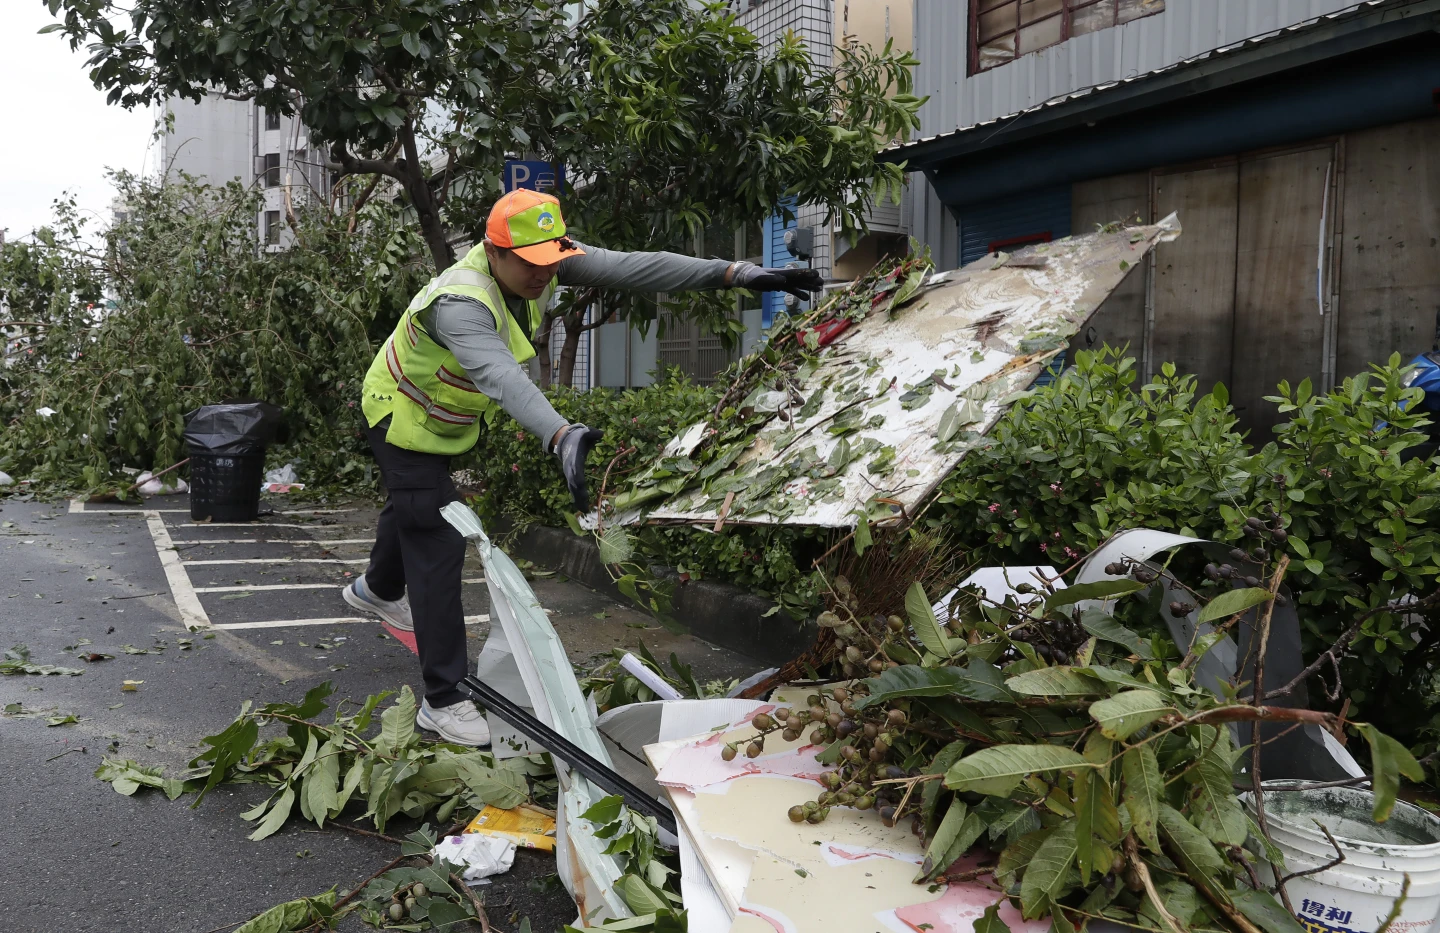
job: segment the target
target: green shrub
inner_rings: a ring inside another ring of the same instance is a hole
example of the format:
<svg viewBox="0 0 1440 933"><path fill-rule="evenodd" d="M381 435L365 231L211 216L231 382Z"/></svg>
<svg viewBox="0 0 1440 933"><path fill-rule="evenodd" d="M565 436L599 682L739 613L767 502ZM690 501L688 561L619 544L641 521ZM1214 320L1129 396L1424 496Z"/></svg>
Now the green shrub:
<svg viewBox="0 0 1440 933"><path fill-rule="evenodd" d="M1290 419L1276 426L1276 439L1255 452L1238 431L1224 386L1197 397L1193 377L1177 376L1169 363L1155 382L1134 390L1134 361L1114 349L1077 354L1076 366L1011 410L991 433L991 444L969 455L946 481L926 520L955 534L972 564L1047 563L1064 568L1122 528L1148 527L1254 547L1244 532L1245 520L1272 506L1284 517L1290 565L1286 579L1296 596L1308 659L1330 646L1360 611L1431 592L1440 580L1440 535L1430 527L1440 503L1440 476L1427 459L1402 460L1402 451L1426 439L1414 429L1428 422L1413 406L1421 391L1406 388L1399 356L1349 379L1328 394L1314 395L1308 380L1269 399ZM1342 669L1343 694L1357 711L1413 744L1425 729L1440 733L1431 672L1440 656L1440 636L1421 614L1382 613L1367 621L1353 657Z"/></svg>

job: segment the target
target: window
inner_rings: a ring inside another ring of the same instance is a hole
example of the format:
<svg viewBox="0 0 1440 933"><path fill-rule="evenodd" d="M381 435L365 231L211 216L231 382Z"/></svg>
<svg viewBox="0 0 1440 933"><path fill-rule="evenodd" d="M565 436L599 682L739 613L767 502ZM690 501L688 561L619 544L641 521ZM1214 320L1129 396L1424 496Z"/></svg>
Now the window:
<svg viewBox="0 0 1440 933"><path fill-rule="evenodd" d="M1011 61L1019 57L1062 42L1072 37L1120 25L1164 10L1164 0L971 0L971 51L969 72L973 74Z"/></svg>
<svg viewBox="0 0 1440 933"><path fill-rule="evenodd" d="M265 187L277 187L280 183L280 153L268 153L264 157L263 183Z"/></svg>
<svg viewBox="0 0 1440 933"><path fill-rule="evenodd" d="M265 130L280 130L280 112L266 108L265 113Z"/></svg>
<svg viewBox="0 0 1440 933"><path fill-rule="evenodd" d="M263 234L265 245L278 245L280 241L280 211L266 211L264 215Z"/></svg>

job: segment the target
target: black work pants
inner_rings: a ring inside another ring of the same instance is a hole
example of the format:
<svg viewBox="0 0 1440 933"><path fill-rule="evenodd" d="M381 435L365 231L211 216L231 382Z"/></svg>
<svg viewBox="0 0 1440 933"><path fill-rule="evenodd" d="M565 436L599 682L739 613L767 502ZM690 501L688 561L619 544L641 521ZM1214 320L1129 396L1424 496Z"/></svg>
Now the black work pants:
<svg viewBox="0 0 1440 933"><path fill-rule="evenodd" d="M365 575L367 586L379 599L396 600L408 590L416 642L425 685L425 696L432 707L445 707L466 698L456 687L469 671L461 593L465 543L463 536L440 515L441 506L461 500L450 477L450 457L398 448L385 440L389 419L366 431L389 495L379 517L376 539Z"/></svg>

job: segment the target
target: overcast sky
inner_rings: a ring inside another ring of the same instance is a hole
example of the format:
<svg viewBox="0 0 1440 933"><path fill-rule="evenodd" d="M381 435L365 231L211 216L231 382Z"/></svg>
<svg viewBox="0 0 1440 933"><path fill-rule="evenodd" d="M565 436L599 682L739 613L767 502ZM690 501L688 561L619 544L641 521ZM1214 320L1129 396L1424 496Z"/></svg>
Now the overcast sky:
<svg viewBox="0 0 1440 933"><path fill-rule="evenodd" d="M107 166L139 172L153 168L155 155L149 151L153 117L148 110L127 111L118 106L107 106L104 93L95 89L88 79L85 50L72 54L64 37L57 34L37 35L38 30L52 21L43 0L0 0L0 84L5 90L0 107L0 123L10 141L0 148L0 228L8 228L7 238L16 238L49 221L52 202L68 189L75 193L80 206L108 221L110 201L114 192L104 176Z"/></svg>

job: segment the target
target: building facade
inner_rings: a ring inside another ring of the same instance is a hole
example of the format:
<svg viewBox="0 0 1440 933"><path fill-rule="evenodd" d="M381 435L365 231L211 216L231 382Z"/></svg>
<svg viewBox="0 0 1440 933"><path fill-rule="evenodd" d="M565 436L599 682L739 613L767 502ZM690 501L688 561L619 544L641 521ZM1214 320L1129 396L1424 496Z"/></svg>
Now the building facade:
<svg viewBox="0 0 1440 933"><path fill-rule="evenodd" d="M707 229L695 245L695 255L728 259L744 259L770 267L809 263L831 281L846 281L867 271L884 251L894 248L909 232L909 197L902 204L884 203L873 205L867 216L872 233L856 242L845 241L825 220L823 208L788 202L789 219L781 206L757 228L742 231ZM592 345L594 386L627 387L648 385L658 367L673 367L706 384L739 355L753 350L788 296L772 293L736 304L736 315L746 328L739 348L727 352L716 338L688 322L668 322L662 334L653 329L643 336L622 321L597 327ZM788 31L804 41L816 63L832 68L837 47L852 41L880 48L893 39L897 52L910 50L912 39L912 0L730 0L738 22L768 46L778 43ZM809 257L801 260L786 245L786 232L805 227L810 243Z"/></svg>
<svg viewBox="0 0 1440 933"><path fill-rule="evenodd" d="M263 204L256 217L257 239L268 249L283 249L293 237L285 221L287 214L314 200L324 201L329 197L330 174L324 165L324 154L311 147L307 130L299 120L269 111L251 101L235 101L211 92L198 103L178 98L167 103L168 126L161 147L161 164L167 181L187 175L216 186L233 181L262 188Z"/></svg>
<svg viewBox="0 0 1440 933"><path fill-rule="evenodd" d="M1224 382L1244 426L1262 443L1280 416L1264 399L1282 379L1326 388L1398 351L1407 359L1440 343L1440 1L1407 0L915 0L917 94L929 95L918 140L885 154L911 168L915 235L929 245L941 268L952 268L1014 246L1095 230L1096 224L1178 215L1184 233L1135 269L1071 346L1128 345L1148 376L1168 362L1199 377L1202 391Z"/></svg>

